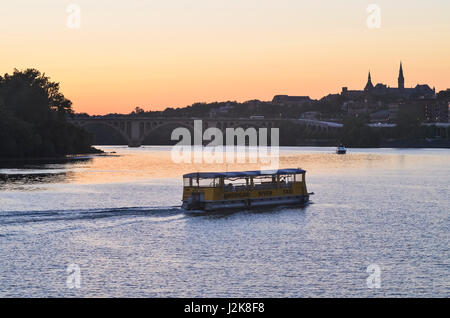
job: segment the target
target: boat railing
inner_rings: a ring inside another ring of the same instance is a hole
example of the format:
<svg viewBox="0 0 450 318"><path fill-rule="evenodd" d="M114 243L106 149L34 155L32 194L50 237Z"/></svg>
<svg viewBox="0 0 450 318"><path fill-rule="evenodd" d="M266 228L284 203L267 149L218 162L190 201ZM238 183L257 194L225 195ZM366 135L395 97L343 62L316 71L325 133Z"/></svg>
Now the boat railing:
<svg viewBox="0 0 450 318"><path fill-rule="evenodd" d="M251 187L246 185L234 185L230 184L224 187L224 189L225 192L239 192L250 191Z"/></svg>
<svg viewBox="0 0 450 318"><path fill-rule="evenodd" d="M256 184L254 185L254 189L259 190L265 190L272 189L276 189L277 186L276 183L269 183L265 184L261 183L263 184Z"/></svg>
<svg viewBox="0 0 450 318"><path fill-rule="evenodd" d="M270 190L277 189L278 186L276 182L263 182L261 183L256 183L252 186L248 184L242 184L230 183L224 186L224 191L227 192L238 192L251 191L252 189L257 190ZM292 188L294 182L290 181L287 182L283 181L279 183L279 188L285 189L290 188ZM217 188L217 183L216 186Z"/></svg>
<svg viewBox="0 0 450 318"><path fill-rule="evenodd" d="M267 184L256 184L252 187L249 185L228 185L224 187L225 192L238 192L249 191L253 189L258 190L272 190L277 188L277 184L275 183L269 183ZM292 188L292 183L290 182L288 183L280 183L280 188L284 189L288 188Z"/></svg>
<svg viewBox="0 0 450 318"><path fill-rule="evenodd" d="M291 188L292 186L292 182L286 182L288 183L284 182L280 182L280 188Z"/></svg>

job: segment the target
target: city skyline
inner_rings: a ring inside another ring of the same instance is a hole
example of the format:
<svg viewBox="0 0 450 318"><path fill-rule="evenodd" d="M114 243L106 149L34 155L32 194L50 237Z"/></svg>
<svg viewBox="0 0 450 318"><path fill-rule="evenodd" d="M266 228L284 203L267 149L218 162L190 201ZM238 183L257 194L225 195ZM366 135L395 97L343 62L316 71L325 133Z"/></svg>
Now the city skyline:
<svg viewBox="0 0 450 318"><path fill-rule="evenodd" d="M200 1L193 3L181 0L148 2L134 1L120 3L77 1L80 11L80 27L72 29L66 26L68 17L74 12L67 10L70 3L48 0L38 3L22 0L12 3L2 4L2 33L4 51L0 63L1 74L10 73L14 69L37 68L61 84L62 91L73 103L75 111L92 114L127 113L137 106L150 110L160 110L170 107L184 107L193 103L233 100L240 102L253 99L270 100L275 95L307 95L316 99L331 93L339 93L343 86L361 90L361 83L365 83L369 68L374 82L382 82L392 87L396 87L398 62L403 61L405 76L405 87L413 87L417 84L428 84L438 91L447 89L450 85L447 77L450 72L450 46L441 34L450 34L450 24L446 15L450 6L449 2L434 0L426 3L419 1L376 2L381 11L381 28L371 28L367 25L369 1L347 1L343 4L325 0L318 4L307 1L283 1L275 3L270 1ZM23 6L30 8L23 13Z"/></svg>

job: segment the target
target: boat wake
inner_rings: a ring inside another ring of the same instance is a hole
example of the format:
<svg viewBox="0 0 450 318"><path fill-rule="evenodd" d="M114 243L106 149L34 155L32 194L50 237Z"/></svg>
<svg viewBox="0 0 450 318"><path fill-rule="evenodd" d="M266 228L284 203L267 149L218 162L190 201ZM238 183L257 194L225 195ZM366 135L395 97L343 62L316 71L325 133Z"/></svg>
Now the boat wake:
<svg viewBox="0 0 450 318"><path fill-rule="evenodd" d="M34 211L8 211L0 212L0 225L24 223L45 222L71 220L93 220L103 218L137 217L160 217L162 218L177 215L183 213L183 210L178 206L167 206L165 207L123 207L117 208L70 210L56 210Z"/></svg>

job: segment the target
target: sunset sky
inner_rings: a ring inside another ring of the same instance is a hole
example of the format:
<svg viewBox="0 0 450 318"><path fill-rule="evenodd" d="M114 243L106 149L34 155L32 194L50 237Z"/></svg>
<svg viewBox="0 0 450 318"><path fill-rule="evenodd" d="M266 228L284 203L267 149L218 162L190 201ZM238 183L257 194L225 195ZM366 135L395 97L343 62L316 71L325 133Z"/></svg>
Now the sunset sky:
<svg viewBox="0 0 450 318"><path fill-rule="evenodd" d="M169 107L182 107L193 103L232 100L243 101L252 99L269 100L276 94L305 95L318 98L329 93L338 93L343 85L353 89L363 89L370 68L374 84L380 82L396 87L400 59L404 64L405 85L409 87L426 83L438 90L450 88L450 1L446 0L340 0L146 0L113 1L109 0L39 0L1 1L0 8L1 48L0 74L9 73L15 68L37 68L62 84L62 92L73 101L75 111L93 114L128 113L136 106L149 110L160 110ZM365 10L372 2L381 8L381 28L370 29L366 21L370 13ZM80 28L69 28L66 23L69 15L65 10L72 2L81 8Z"/></svg>

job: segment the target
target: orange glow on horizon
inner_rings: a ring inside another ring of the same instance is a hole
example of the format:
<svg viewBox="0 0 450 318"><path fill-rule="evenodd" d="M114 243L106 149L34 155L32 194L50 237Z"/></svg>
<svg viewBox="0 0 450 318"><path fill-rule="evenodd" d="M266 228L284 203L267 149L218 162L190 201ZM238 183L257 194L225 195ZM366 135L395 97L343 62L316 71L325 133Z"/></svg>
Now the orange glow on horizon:
<svg viewBox="0 0 450 318"><path fill-rule="evenodd" d="M450 42L444 40L450 33L450 23L447 16L450 8L450 2L441 0L421 1L378 1L382 11L382 24L380 29L372 30L366 26L367 5L355 0L340 2L325 0L320 2L282 0L278 2L262 0L257 4L250 0L224 2L200 0L192 5L183 0L146 2L134 0L119 3L78 1L81 9L81 28L73 30L66 27L66 3L54 0L45 0L39 5L29 0L22 0L2 5L8 14L0 22L2 29L2 58L0 62L1 73L10 73L15 68L35 67L60 83L62 92L73 102L74 110L91 114L128 113L138 106L146 110L162 110L168 107L183 107L196 102L263 100L268 101L278 94L307 95L316 99L331 93L339 93L344 85L352 89L363 89L370 68L373 83L383 83L396 87L399 63L403 61L406 87L411 87L417 84L427 84L439 91L450 87Z"/></svg>

